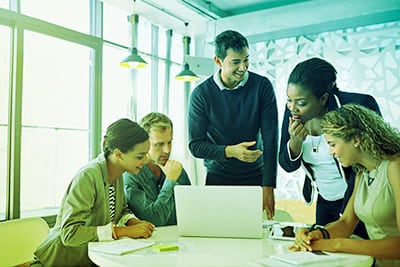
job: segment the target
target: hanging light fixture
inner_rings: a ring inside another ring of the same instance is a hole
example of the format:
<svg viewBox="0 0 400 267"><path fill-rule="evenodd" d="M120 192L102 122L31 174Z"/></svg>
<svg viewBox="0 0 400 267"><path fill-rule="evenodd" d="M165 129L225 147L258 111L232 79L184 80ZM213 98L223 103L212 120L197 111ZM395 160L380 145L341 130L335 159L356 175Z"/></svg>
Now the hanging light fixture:
<svg viewBox="0 0 400 267"><path fill-rule="evenodd" d="M130 55L124 59L120 62L120 66L130 68L142 68L147 66L147 62L138 54L138 51L136 47L137 31L138 15L135 14L135 4L136 0L133 0L133 11L132 15L128 19L132 26L132 47Z"/></svg>
<svg viewBox="0 0 400 267"><path fill-rule="evenodd" d="M136 47L134 47L133 49L132 47L131 53L130 55L120 62L120 66L124 67L133 68L142 68L147 66L149 64L139 55Z"/></svg>
<svg viewBox="0 0 400 267"><path fill-rule="evenodd" d="M196 81L200 79L194 72L190 70L190 67L188 63L185 63L184 66L183 70L177 75L176 74L175 79L182 81L188 81L186 82Z"/></svg>
<svg viewBox="0 0 400 267"><path fill-rule="evenodd" d="M188 35L187 37L187 30L188 24L189 23L185 22L186 32L186 36L183 37L184 51L184 60L185 62L183 66L183 70L178 74L175 77L176 80L184 81L187 82L196 81L200 79L194 72L190 70L190 66L189 65L186 61L186 55L187 57L190 53L190 43L191 39Z"/></svg>

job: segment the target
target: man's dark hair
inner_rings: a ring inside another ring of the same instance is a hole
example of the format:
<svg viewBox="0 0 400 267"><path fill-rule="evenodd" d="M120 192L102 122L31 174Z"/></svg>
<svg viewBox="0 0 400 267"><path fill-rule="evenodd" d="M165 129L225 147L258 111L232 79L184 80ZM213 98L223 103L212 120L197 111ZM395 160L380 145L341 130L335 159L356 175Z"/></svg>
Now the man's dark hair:
<svg viewBox="0 0 400 267"><path fill-rule="evenodd" d="M231 30L228 30L223 32L216 36L215 41L215 55L222 60L227 56L227 50L231 48L233 51L241 53L245 47L247 48L249 47L247 39L241 34L239 32Z"/></svg>

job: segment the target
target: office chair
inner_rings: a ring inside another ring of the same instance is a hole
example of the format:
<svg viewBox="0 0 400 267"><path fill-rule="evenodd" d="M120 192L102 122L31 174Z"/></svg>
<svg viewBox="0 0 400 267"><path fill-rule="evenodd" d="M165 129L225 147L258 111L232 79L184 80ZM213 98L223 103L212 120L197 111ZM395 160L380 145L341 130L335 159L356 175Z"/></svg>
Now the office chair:
<svg viewBox="0 0 400 267"><path fill-rule="evenodd" d="M3 222L0 222L0 266L15 266L24 264L33 260L33 253L38 246L47 236L49 232L49 226L41 217L31 217L29 218L24 218L11 220Z"/></svg>

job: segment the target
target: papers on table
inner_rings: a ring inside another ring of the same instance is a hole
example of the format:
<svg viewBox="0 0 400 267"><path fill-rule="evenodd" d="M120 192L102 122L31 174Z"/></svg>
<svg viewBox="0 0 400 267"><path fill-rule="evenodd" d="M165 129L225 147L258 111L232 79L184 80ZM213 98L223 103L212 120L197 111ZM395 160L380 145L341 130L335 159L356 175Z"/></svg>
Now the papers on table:
<svg viewBox="0 0 400 267"><path fill-rule="evenodd" d="M277 260L294 265L307 265L315 263L326 263L340 259L340 256L337 255L324 252L320 251L322 252L291 252L273 255L270 256L270 258Z"/></svg>
<svg viewBox="0 0 400 267"><path fill-rule="evenodd" d="M124 238L122 239L115 240L113 241L99 242L95 245L97 246L93 246L89 249L92 251L116 255L121 255L125 254L146 248L150 247L156 243L135 239L128 238Z"/></svg>
<svg viewBox="0 0 400 267"><path fill-rule="evenodd" d="M317 254L314 252L283 252L285 253L280 253L264 258L256 259L248 262L256 266L280 267L299 266L315 267L326 266L346 266L345 258L342 254L336 253L320 252ZM358 256L357 254L352 256Z"/></svg>

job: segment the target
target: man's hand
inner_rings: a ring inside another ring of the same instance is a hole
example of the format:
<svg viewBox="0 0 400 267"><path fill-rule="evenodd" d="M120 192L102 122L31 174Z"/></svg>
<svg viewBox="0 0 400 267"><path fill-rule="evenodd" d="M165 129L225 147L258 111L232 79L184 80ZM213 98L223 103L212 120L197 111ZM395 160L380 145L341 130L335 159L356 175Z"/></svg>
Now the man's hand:
<svg viewBox="0 0 400 267"><path fill-rule="evenodd" d="M255 162L262 153L262 151L260 150L250 150L247 148L256 144L256 141L252 141L250 142L243 142L235 145L227 146L226 146L225 150L225 154L227 158L235 158L241 161L250 163Z"/></svg>
<svg viewBox="0 0 400 267"><path fill-rule="evenodd" d="M176 180L180 177L183 168L181 163L177 161L173 160L168 160L164 166L160 165L159 166L162 170L166 176L166 178L175 182L178 181Z"/></svg>
<svg viewBox="0 0 400 267"><path fill-rule="evenodd" d="M270 186L264 186L263 189L263 208L265 209L266 215L268 220L272 220L275 214L275 205L274 192L274 188Z"/></svg>
<svg viewBox="0 0 400 267"><path fill-rule="evenodd" d="M127 222L126 226L118 227L114 228L117 239L118 238L125 236L132 238L149 238L152 234L155 228L155 227L152 223L134 218L132 218Z"/></svg>

